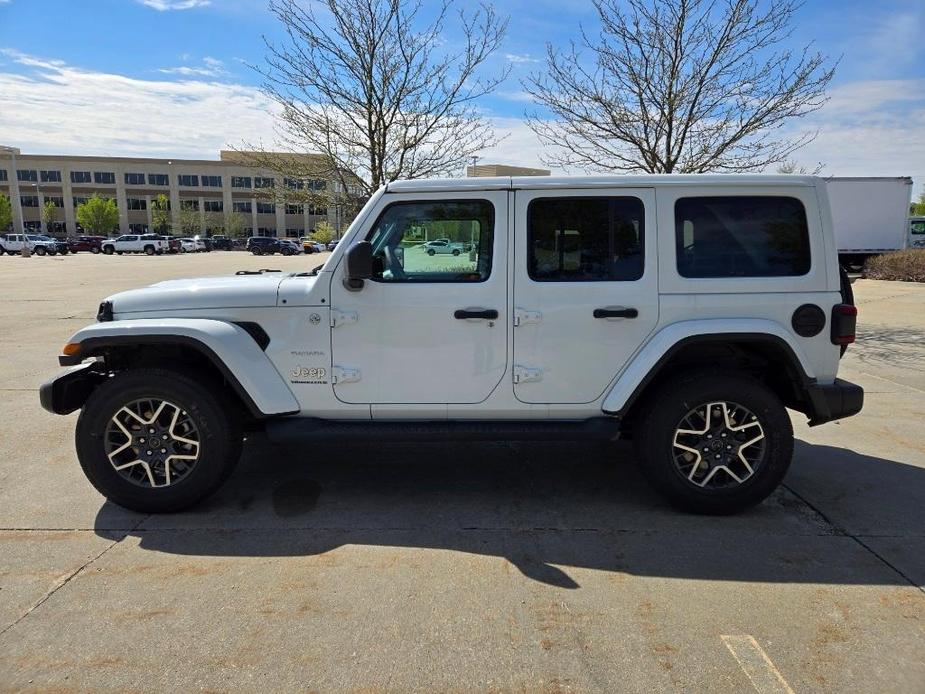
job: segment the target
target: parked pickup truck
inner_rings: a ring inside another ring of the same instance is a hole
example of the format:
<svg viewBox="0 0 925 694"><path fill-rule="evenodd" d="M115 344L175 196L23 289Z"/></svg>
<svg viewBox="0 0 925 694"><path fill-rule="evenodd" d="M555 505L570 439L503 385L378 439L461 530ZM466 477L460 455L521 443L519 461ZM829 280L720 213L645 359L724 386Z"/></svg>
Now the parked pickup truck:
<svg viewBox="0 0 925 694"><path fill-rule="evenodd" d="M325 264L291 272L242 270L235 276L167 281L105 297L93 323L67 339L58 362L72 368L40 387L41 404L58 415L82 410L76 424L76 455L89 481L111 501L139 512L170 512L191 506L221 486L239 459L246 432L263 431L270 441L292 443L336 440L470 442L489 440L632 440L644 476L671 502L689 511L727 515L758 503L774 491L790 467L795 442L788 408L817 425L854 415L863 407L863 389L837 377L841 355L854 338L857 313L846 274L840 273L825 180L806 176L682 175L674 176L484 178L390 182L371 197ZM471 239L472 250L448 264L436 263L424 253L400 252L418 238L421 227L443 228L450 237Z"/></svg>
<svg viewBox="0 0 925 694"><path fill-rule="evenodd" d="M58 242L51 238L40 234L5 234L0 237L0 256L4 253L13 255L21 253L25 241L30 252L40 256L45 255L55 255L61 250L65 255L67 252L67 246L65 242L62 249Z"/></svg>
<svg viewBox="0 0 925 694"><path fill-rule="evenodd" d="M129 234L104 241L101 245L101 249L104 254L143 253L150 255L161 254L169 250L169 242L160 236L152 234L137 235Z"/></svg>

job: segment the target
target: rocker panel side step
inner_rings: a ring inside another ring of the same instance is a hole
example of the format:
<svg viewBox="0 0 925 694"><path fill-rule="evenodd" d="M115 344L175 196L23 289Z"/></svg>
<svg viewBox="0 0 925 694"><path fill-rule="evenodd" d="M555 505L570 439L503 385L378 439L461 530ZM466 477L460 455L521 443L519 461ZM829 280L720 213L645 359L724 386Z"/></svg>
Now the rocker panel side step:
<svg viewBox="0 0 925 694"><path fill-rule="evenodd" d="M424 441L439 442L451 440L462 441L515 440L539 441L591 439L605 441L618 439L620 424L616 418L600 417L574 421L566 420L544 421L507 420L477 421L460 420L454 421L348 421L298 417L287 417L265 421L265 430L268 438L276 443L369 439L376 441Z"/></svg>

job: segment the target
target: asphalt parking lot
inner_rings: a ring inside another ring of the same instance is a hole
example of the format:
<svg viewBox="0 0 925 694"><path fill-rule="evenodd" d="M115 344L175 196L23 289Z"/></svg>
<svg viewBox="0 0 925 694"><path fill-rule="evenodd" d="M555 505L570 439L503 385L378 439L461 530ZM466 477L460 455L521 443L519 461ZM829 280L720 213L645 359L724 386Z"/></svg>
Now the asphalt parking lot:
<svg viewBox="0 0 925 694"><path fill-rule="evenodd" d="M683 515L665 506L642 482L626 447L573 444L330 445L283 449L248 444L240 468L217 496L190 513L155 517L130 513L104 502L81 475L73 450L74 415L57 418L39 408L37 386L58 371L55 357L71 332L92 320L101 297L162 279L260 268L311 269L325 256L279 258L215 252L197 256L0 258L0 536L0 690L62 691L98 689L147 690L607 692L698 691L733 692L842 691L923 692L925 683L925 285L857 281L861 339L845 356L841 375L866 387L866 408L854 418L812 429L798 422L796 458L783 488L757 510L727 519Z"/></svg>

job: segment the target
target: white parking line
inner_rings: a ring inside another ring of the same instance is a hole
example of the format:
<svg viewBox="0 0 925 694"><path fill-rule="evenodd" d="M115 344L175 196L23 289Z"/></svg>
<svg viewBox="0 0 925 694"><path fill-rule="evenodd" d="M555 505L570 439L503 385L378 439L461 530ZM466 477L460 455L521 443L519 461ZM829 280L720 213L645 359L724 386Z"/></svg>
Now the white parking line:
<svg viewBox="0 0 925 694"><path fill-rule="evenodd" d="M759 694L795 694L791 688L765 652L754 638L750 635L721 635L721 638Z"/></svg>

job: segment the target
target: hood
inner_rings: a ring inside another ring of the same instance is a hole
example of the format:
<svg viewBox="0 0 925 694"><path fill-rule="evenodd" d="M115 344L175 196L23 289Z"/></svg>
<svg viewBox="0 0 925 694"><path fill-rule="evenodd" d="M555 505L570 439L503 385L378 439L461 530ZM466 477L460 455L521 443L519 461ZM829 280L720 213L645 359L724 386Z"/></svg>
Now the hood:
<svg viewBox="0 0 925 694"><path fill-rule="evenodd" d="M144 288L129 290L112 295L105 300L112 302L113 312L117 314L150 311L169 311L198 309L276 307L278 286L289 274L273 273L262 274L226 276L164 281Z"/></svg>

